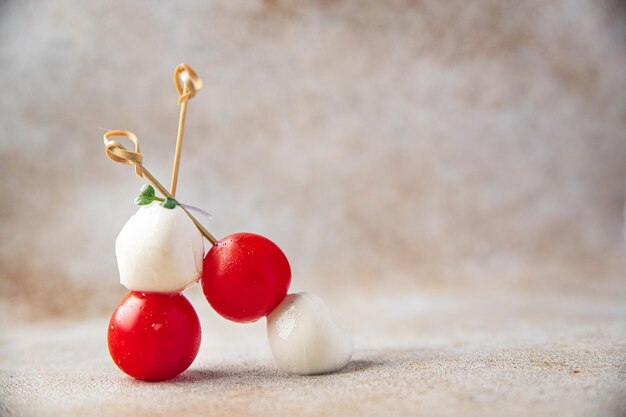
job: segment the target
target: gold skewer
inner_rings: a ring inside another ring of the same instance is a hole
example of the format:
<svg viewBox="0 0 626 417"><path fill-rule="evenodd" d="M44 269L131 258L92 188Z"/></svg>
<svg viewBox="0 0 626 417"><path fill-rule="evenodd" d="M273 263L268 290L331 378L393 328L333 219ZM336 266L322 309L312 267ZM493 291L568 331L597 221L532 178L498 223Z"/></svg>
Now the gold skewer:
<svg viewBox="0 0 626 417"><path fill-rule="evenodd" d="M134 166L136 175L147 180L160 192L166 197L175 198L167 190L143 165L143 156L139 150L139 142L137 136L131 132L123 130L109 130L104 135L105 154L108 158L115 162L126 165ZM217 243L217 239L206 230L199 222L183 205L179 204L181 208L193 222L205 238L214 245ZM119 142L109 138L116 137L126 137L134 143L135 147L134 151L128 150Z"/></svg>
<svg viewBox="0 0 626 417"><path fill-rule="evenodd" d="M188 100L196 95L196 93L203 88L203 82L197 75L193 69L186 64L182 63L176 67L174 74L174 83L179 95L178 104L181 106L176 145L170 192L172 196L175 196L178 177L178 174L184 129L185 120Z"/></svg>

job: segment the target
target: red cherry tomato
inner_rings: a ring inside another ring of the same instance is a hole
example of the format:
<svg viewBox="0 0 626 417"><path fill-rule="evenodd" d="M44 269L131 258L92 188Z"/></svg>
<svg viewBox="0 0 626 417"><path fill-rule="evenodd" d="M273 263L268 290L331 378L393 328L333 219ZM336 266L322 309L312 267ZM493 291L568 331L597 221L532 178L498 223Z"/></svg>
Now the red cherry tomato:
<svg viewBox="0 0 626 417"><path fill-rule="evenodd" d="M249 233L238 233L226 237L215 244L205 256L201 281L204 294L211 305L219 314L230 320L238 322L253 322L270 313L285 297L290 284L291 272L287 258L277 245L265 237Z"/></svg>
<svg viewBox="0 0 626 417"><path fill-rule="evenodd" d="M149 293L131 292L122 299L111 317L108 332L108 345L112 359L123 372L137 379L149 381L160 381L170 379L185 371L192 363L198 352L201 340L200 324L195 310L186 298L181 293Z"/></svg>

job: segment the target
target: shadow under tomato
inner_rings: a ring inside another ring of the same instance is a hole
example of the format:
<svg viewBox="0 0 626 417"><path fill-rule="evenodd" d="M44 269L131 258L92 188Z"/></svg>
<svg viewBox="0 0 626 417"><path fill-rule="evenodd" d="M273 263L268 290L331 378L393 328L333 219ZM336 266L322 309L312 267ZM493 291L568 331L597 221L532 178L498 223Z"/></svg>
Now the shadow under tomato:
<svg viewBox="0 0 626 417"><path fill-rule="evenodd" d="M165 382L175 384L185 384L215 380L232 377L235 373L230 371L211 369L192 369L184 372L180 375L173 379Z"/></svg>

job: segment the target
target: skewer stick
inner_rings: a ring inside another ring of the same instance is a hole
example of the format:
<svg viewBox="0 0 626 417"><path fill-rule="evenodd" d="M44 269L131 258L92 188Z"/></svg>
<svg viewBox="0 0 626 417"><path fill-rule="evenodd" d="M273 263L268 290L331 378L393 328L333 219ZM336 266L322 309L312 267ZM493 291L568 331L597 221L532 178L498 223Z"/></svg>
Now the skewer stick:
<svg viewBox="0 0 626 417"><path fill-rule="evenodd" d="M160 192L166 197L175 198L167 190L143 165L143 156L139 150L139 144L137 136L131 132L123 130L113 130L105 132L104 136L105 153L109 159L115 162L126 165L134 166L136 175L147 180ZM217 239L206 230L200 223L183 205L179 204L180 208L185 212L205 238L214 245L217 243ZM135 151L127 150L121 143L110 138L116 136L125 137L132 141L135 145Z"/></svg>
<svg viewBox="0 0 626 417"><path fill-rule="evenodd" d="M188 100L194 96L203 87L203 83L194 71L186 64L182 63L176 67L174 74L174 83L176 88L180 95L177 103L181 106L180 113L175 152L170 191L171 195L175 196L177 184L184 129L186 114Z"/></svg>
<svg viewBox="0 0 626 417"><path fill-rule="evenodd" d="M184 126L186 113L187 101L184 101L181 105L180 111L180 115L178 128L174 162L172 174L170 193L174 196L176 192L176 188L177 184L181 150L182 146L182 142L184 130ZM187 89L185 86L185 92Z"/></svg>

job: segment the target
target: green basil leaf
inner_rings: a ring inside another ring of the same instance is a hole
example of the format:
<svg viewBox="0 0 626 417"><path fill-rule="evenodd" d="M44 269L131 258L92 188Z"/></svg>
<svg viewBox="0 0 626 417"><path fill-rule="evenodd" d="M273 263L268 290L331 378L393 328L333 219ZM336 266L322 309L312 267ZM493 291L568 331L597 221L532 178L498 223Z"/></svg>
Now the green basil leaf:
<svg viewBox="0 0 626 417"><path fill-rule="evenodd" d="M134 201L136 205L147 205L153 202L154 200L154 198L142 195L140 195Z"/></svg>
<svg viewBox="0 0 626 417"><path fill-rule="evenodd" d="M164 201L160 204L163 207L168 209L172 209L176 207L177 203L176 200L170 197L165 197Z"/></svg>
<svg viewBox="0 0 626 417"><path fill-rule="evenodd" d="M155 195L155 191L153 187L149 184L146 184L142 186L140 193L140 195L148 197L154 197Z"/></svg>

